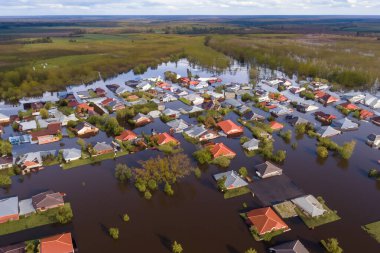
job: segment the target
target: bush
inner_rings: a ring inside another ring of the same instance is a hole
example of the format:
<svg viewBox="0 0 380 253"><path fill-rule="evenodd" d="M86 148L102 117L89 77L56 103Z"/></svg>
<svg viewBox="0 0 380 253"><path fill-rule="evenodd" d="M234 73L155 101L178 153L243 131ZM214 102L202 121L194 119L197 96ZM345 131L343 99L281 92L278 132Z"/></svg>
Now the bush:
<svg viewBox="0 0 380 253"><path fill-rule="evenodd" d="M348 159L352 156L354 150L356 145L356 143L353 139L352 141L344 143L342 147L339 148L338 152L342 158L347 160Z"/></svg>
<svg viewBox="0 0 380 253"><path fill-rule="evenodd" d="M164 188L164 192L169 196L173 196L174 194L174 192L171 186L168 182L166 182Z"/></svg>
<svg viewBox="0 0 380 253"><path fill-rule="evenodd" d="M239 170L239 174L243 177L247 177L248 176L248 172L246 167L241 167Z"/></svg>
<svg viewBox="0 0 380 253"><path fill-rule="evenodd" d="M157 183L154 179L150 179L148 182L148 188L153 191L157 189L158 187Z"/></svg>
<svg viewBox="0 0 380 253"><path fill-rule="evenodd" d="M175 253L182 253L183 251L183 249L180 243L177 243L175 240L174 243L172 245L172 252Z"/></svg>
<svg viewBox="0 0 380 253"><path fill-rule="evenodd" d="M322 146L318 146L316 151L318 156L318 157L323 158L327 158L329 154L328 151L328 149L326 147Z"/></svg>
<svg viewBox="0 0 380 253"><path fill-rule="evenodd" d="M339 243L337 239L335 238L330 238L326 241L323 240L321 241L327 252L332 253L343 253L343 249L339 246Z"/></svg>
<svg viewBox="0 0 380 253"><path fill-rule="evenodd" d="M211 163L222 167L226 167L225 168L229 166L231 161L230 160L230 159L224 156L220 156L222 157L215 158L215 159L211 161Z"/></svg>
<svg viewBox="0 0 380 253"><path fill-rule="evenodd" d="M132 170L125 164L117 164L116 167L115 172L115 176L120 182L124 182L132 177Z"/></svg>
<svg viewBox="0 0 380 253"><path fill-rule="evenodd" d="M201 164L209 163L212 159L212 155L209 149L205 148L194 152L193 155L196 160Z"/></svg>
<svg viewBox="0 0 380 253"><path fill-rule="evenodd" d="M123 217L123 221L128 222L130 219L131 218L127 215L129 214L124 214Z"/></svg>
<svg viewBox="0 0 380 253"><path fill-rule="evenodd" d="M146 190L148 191L145 191L144 196L145 199L150 200L152 197L152 193L151 195L150 191Z"/></svg>
<svg viewBox="0 0 380 253"><path fill-rule="evenodd" d="M198 178L200 178L202 173L202 171L197 167L194 171L195 176Z"/></svg>
<svg viewBox="0 0 380 253"><path fill-rule="evenodd" d="M288 141L289 143L292 137L292 133L291 130L287 130L289 131L281 131L279 132L279 136L286 142L288 143Z"/></svg>
<svg viewBox="0 0 380 253"><path fill-rule="evenodd" d="M379 171L376 169L370 169L370 171L368 173L368 177L379 179L380 179L380 171Z"/></svg>
<svg viewBox="0 0 380 253"><path fill-rule="evenodd" d="M258 252L254 249L250 248L246 250L245 253L256 253Z"/></svg>
<svg viewBox="0 0 380 253"><path fill-rule="evenodd" d="M109 234L113 239L117 240L119 237L119 229L115 227L111 227L110 229L109 227Z"/></svg>
<svg viewBox="0 0 380 253"><path fill-rule="evenodd" d="M227 180L226 176L224 176L220 178L217 181L217 185L218 189L222 192L226 191L228 189L225 186L226 178Z"/></svg>
<svg viewBox="0 0 380 253"><path fill-rule="evenodd" d="M6 175L0 174L0 187L3 186L8 186L12 184L12 180L10 176L8 175Z"/></svg>
<svg viewBox="0 0 380 253"><path fill-rule="evenodd" d="M71 208L68 206L62 206L61 208L60 206L56 215L56 219L62 224L65 224L71 221L73 217L73 214Z"/></svg>

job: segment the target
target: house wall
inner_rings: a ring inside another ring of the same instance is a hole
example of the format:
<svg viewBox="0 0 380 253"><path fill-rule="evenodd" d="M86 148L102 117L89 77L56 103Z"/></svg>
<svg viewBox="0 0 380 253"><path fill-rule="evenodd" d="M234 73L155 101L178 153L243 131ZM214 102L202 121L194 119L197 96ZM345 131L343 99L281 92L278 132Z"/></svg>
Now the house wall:
<svg viewBox="0 0 380 253"><path fill-rule="evenodd" d="M46 207L42 208L37 208L36 210L40 212L42 212L46 211L50 209L54 209L55 208L64 206L64 203L60 204L59 204Z"/></svg>

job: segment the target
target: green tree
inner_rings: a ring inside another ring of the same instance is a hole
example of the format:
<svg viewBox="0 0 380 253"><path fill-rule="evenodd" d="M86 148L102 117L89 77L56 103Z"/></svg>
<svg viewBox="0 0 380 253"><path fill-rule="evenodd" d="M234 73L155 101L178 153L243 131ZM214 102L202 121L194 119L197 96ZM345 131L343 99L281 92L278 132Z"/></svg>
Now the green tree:
<svg viewBox="0 0 380 253"><path fill-rule="evenodd" d="M326 147L322 146L318 146L316 151L318 156L321 158L327 158L329 154L328 149Z"/></svg>
<svg viewBox="0 0 380 253"><path fill-rule="evenodd" d="M12 184L12 180L10 176L8 175L0 174L0 187L3 186L8 186Z"/></svg>
<svg viewBox="0 0 380 253"><path fill-rule="evenodd" d="M247 177L248 176L248 172L246 167L241 167L239 170L239 174L243 177Z"/></svg>
<svg viewBox="0 0 380 253"><path fill-rule="evenodd" d="M354 150L356 145L356 141L352 140L352 141L344 143L343 146L338 149L338 151L342 158L347 160L348 159L352 156Z"/></svg>
<svg viewBox="0 0 380 253"><path fill-rule="evenodd" d="M335 238L330 238L326 240L328 241L323 241L323 243L327 251L327 252L332 253L342 253L343 251L343 250L339 245L339 243L337 239Z"/></svg>
<svg viewBox="0 0 380 253"><path fill-rule="evenodd" d="M157 182L153 179L149 179L148 181L148 185L149 189L153 191L157 189L158 187Z"/></svg>
<svg viewBox="0 0 380 253"><path fill-rule="evenodd" d="M193 155L196 160L201 164L204 164L210 162L212 159L212 155L209 149L205 148L194 152Z"/></svg>
<svg viewBox="0 0 380 253"><path fill-rule="evenodd" d="M11 155L12 153L12 147L11 143L10 143L7 141L1 140L0 138L0 156L2 156Z"/></svg>
<svg viewBox="0 0 380 253"><path fill-rule="evenodd" d="M225 176L222 177L217 180L217 185L218 189L222 192L226 191L227 189L225 185L225 184L227 177Z"/></svg>
<svg viewBox="0 0 380 253"><path fill-rule="evenodd" d="M144 194L144 198L148 200L150 200L152 197L152 195L150 191L148 190L146 190Z"/></svg>
<svg viewBox="0 0 380 253"><path fill-rule="evenodd" d="M39 112L42 119L46 119L50 116L49 115L48 111L44 108L41 108Z"/></svg>
<svg viewBox="0 0 380 253"><path fill-rule="evenodd" d="M202 174L202 171L197 167L194 171L194 173L197 178L200 178Z"/></svg>
<svg viewBox="0 0 380 253"><path fill-rule="evenodd" d="M130 219L131 218L127 215L129 214L124 214L123 217L123 221L128 222Z"/></svg>
<svg viewBox="0 0 380 253"><path fill-rule="evenodd" d="M248 249L244 252L247 253L257 253L257 251L255 249L251 248Z"/></svg>
<svg viewBox="0 0 380 253"><path fill-rule="evenodd" d="M82 138L78 138L77 143L80 147L81 146L82 151L86 150L86 143Z"/></svg>
<svg viewBox="0 0 380 253"><path fill-rule="evenodd" d="M164 188L164 192L169 196L173 196L174 194L174 192L171 186L168 182L166 182Z"/></svg>
<svg viewBox="0 0 380 253"><path fill-rule="evenodd" d="M132 170L125 164L117 164L115 170L115 177L121 182L125 182L127 180L131 179L132 175Z"/></svg>
<svg viewBox="0 0 380 253"><path fill-rule="evenodd" d="M119 229L115 227L111 227L110 229L109 227L109 234L113 239L117 240L119 237Z"/></svg>
<svg viewBox="0 0 380 253"><path fill-rule="evenodd" d="M172 252L175 253L182 253L183 251L182 245L176 241L174 241L172 245Z"/></svg>
<svg viewBox="0 0 380 253"><path fill-rule="evenodd" d="M62 206L61 208L60 206L56 215L56 219L62 224L65 224L71 221L73 217L73 214L71 208L68 206Z"/></svg>

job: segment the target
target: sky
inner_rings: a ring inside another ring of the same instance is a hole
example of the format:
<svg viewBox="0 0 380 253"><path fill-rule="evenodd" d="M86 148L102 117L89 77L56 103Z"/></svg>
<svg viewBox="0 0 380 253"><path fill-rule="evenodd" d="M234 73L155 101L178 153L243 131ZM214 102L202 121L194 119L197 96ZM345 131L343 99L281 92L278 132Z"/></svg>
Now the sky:
<svg viewBox="0 0 380 253"><path fill-rule="evenodd" d="M380 15L380 0L0 0L0 16L58 15Z"/></svg>

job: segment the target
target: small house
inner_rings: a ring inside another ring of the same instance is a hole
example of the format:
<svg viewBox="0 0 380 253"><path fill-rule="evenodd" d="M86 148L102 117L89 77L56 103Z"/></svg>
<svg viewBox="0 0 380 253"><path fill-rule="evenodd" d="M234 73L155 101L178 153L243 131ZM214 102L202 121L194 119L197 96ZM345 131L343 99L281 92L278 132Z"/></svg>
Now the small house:
<svg viewBox="0 0 380 253"><path fill-rule="evenodd" d="M106 154L114 152L114 148L110 145L104 142L97 142L95 146L93 148L95 154L94 154L95 156L100 155Z"/></svg>
<svg viewBox="0 0 380 253"><path fill-rule="evenodd" d="M193 94L189 94L183 97L184 98L188 100L194 105L199 105L203 103L204 102L204 98L197 94L191 93Z"/></svg>
<svg viewBox="0 0 380 253"><path fill-rule="evenodd" d="M299 197L292 200L293 203L304 212L311 217L317 217L322 215L327 211L319 201L312 195L307 195L305 196Z"/></svg>
<svg viewBox="0 0 380 253"><path fill-rule="evenodd" d="M173 128L174 132L179 133L184 132L182 131L189 127L189 125L182 119L178 119L171 121L167 122L167 124L172 130Z"/></svg>
<svg viewBox="0 0 380 253"><path fill-rule="evenodd" d="M349 111L354 111L360 108L354 104L353 104L349 102L347 102L337 105Z"/></svg>
<svg viewBox="0 0 380 253"><path fill-rule="evenodd" d="M203 126L205 125L197 126L199 125L195 125L189 128L189 129L185 131L185 135L186 134L192 138L197 139L199 139L203 134L207 132L207 129Z"/></svg>
<svg viewBox="0 0 380 253"><path fill-rule="evenodd" d="M318 101L323 104L325 105L333 103L339 101L339 98L327 93L326 94L319 98Z"/></svg>
<svg viewBox="0 0 380 253"><path fill-rule="evenodd" d="M309 124L309 121L301 117L297 116L290 116L286 118L288 123L292 126L295 126L301 124Z"/></svg>
<svg viewBox="0 0 380 253"><path fill-rule="evenodd" d="M115 137L116 140L121 141L131 141L136 139L137 137L137 136L133 131L129 130L124 130L120 135Z"/></svg>
<svg viewBox="0 0 380 253"><path fill-rule="evenodd" d="M370 111L363 109L361 110L360 110L359 114L359 118L363 120L368 119L374 116L374 113Z"/></svg>
<svg viewBox="0 0 380 253"><path fill-rule="evenodd" d="M377 97L370 94L366 94L366 95L363 101L365 105L371 108L375 109L379 109L380 107L380 99Z"/></svg>
<svg viewBox="0 0 380 253"><path fill-rule="evenodd" d="M237 134L242 134L244 130L243 127L236 124L233 121L229 120L225 120L218 123L217 122L217 126L222 129L223 132L228 135Z"/></svg>
<svg viewBox="0 0 380 253"><path fill-rule="evenodd" d="M295 241L292 241L280 244L269 248L269 252L274 253L309 253L309 252L302 243L298 240L293 240Z"/></svg>
<svg viewBox="0 0 380 253"><path fill-rule="evenodd" d="M376 116L376 117L371 118L371 122L376 125L379 126L380 126L380 116Z"/></svg>
<svg viewBox="0 0 380 253"><path fill-rule="evenodd" d="M319 107L311 104L307 104L302 103L298 104L297 103L296 110L300 112L305 113L313 111L318 110Z"/></svg>
<svg viewBox="0 0 380 253"><path fill-rule="evenodd" d="M242 147L247 150L249 151L253 151L259 149L259 143L260 141L254 138L252 138L252 139L244 143L243 143Z"/></svg>
<svg viewBox="0 0 380 253"><path fill-rule="evenodd" d="M0 200L0 223L5 223L9 221L19 220L19 214L18 197L16 196L17 197L12 197L1 199Z"/></svg>
<svg viewBox="0 0 380 253"><path fill-rule="evenodd" d="M224 185L227 190L235 189L249 185L248 184L248 183L240 177L236 171L233 170L225 172L216 174L213 176L216 181L217 181L222 178L225 177L226 181L225 179Z"/></svg>
<svg viewBox="0 0 380 253"><path fill-rule="evenodd" d="M30 120L32 121L28 121L20 122L19 125L19 131L27 132L30 131L37 129L37 124L35 120Z"/></svg>
<svg viewBox="0 0 380 253"><path fill-rule="evenodd" d="M276 166L270 162L268 161L267 161L263 163L255 166L256 172L257 175L262 178L268 178L270 177L282 175L282 169Z"/></svg>
<svg viewBox="0 0 380 253"><path fill-rule="evenodd" d="M347 118L343 118L338 120L333 120L332 123L332 127L341 131L348 131L357 130L359 127L360 126L356 123Z"/></svg>
<svg viewBox="0 0 380 253"><path fill-rule="evenodd" d="M251 111L244 113L242 116L243 119L249 121L260 121L265 120L265 117L252 111Z"/></svg>
<svg viewBox="0 0 380 253"><path fill-rule="evenodd" d="M171 144L177 145L180 144L180 140L179 142L177 139L165 132L163 133L162 133L152 136L153 139L156 140L158 145Z"/></svg>
<svg viewBox="0 0 380 253"><path fill-rule="evenodd" d="M290 229L289 228L283 220L269 207L264 207L266 208L261 208L252 210L247 213L246 214L248 220L251 226L255 228L259 235L264 235L271 232L281 230L287 231Z"/></svg>
<svg viewBox="0 0 380 253"><path fill-rule="evenodd" d="M368 135L367 138L366 143L370 146L374 148L380 148L380 135L372 134Z"/></svg>
<svg viewBox="0 0 380 253"><path fill-rule="evenodd" d="M220 157L225 157L232 158L236 156L236 153L229 148L223 143L215 143L217 144L212 144L210 145L211 149L210 150L212 154L214 159Z"/></svg>
<svg viewBox="0 0 380 253"><path fill-rule="evenodd" d="M152 122L153 120L150 116L142 114L143 113L138 113L133 119L135 126L143 126L148 124Z"/></svg>
<svg viewBox="0 0 380 253"><path fill-rule="evenodd" d="M317 133L320 137L324 138L327 137L331 137L336 135L341 134L341 131L337 130L334 128L330 126L324 126L320 127L317 131Z"/></svg>
<svg viewBox="0 0 380 253"><path fill-rule="evenodd" d="M271 129L276 131L277 130L281 130L284 126L284 125L276 121L273 121L269 122L269 125Z"/></svg>
<svg viewBox="0 0 380 253"><path fill-rule="evenodd" d="M292 113L292 110L284 106L278 106L278 107L271 109L270 112L273 116L278 117L288 115Z"/></svg>
<svg viewBox="0 0 380 253"><path fill-rule="evenodd" d="M99 131L99 129L91 124L87 122L81 122L73 129L74 131L78 136L91 135L97 134Z"/></svg>
<svg viewBox="0 0 380 253"><path fill-rule="evenodd" d="M164 115L171 118L175 118L174 119L179 117L182 114L179 111L168 108L166 109L161 113Z"/></svg>
<svg viewBox="0 0 380 253"><path fill-rule="evenodd" d="M62 233L64 234L60 234L44 238L40 240L40 253L73 253L75 252L73 244L73 241L71 233Z"/></svg>
<svg viewBox="0 0 380 253"><path fill-rule="evenodd" d="M62 155L63 159L65 162L69 162L73 161L78 160L80 159L82 155L82 151L80 149L72 148L70 149L63 149L62 151Z"/></svg>
<svg viewBox="0 0 380 253"><path fill-rule="evenodd" d="M52 190L48 190L50 191L43 192L36 195L32 196L32 204L35 210L38 211L44 211L55 208L60 207L64 205L64 201L63 198L64 194L57 192L53 192Z"/></svg>
<svg viewBox="0 0 380 253"><path fill-rule="evenodd" d="M331 114L327 114L321 111L317 112L315 112L314 115L316 119L317 120L323 123L325 123L329 124L333 121L332 120L336 119L336 116Z"/></svg>
<svg viewBox="0 0 380 253"><path fill-rule="evenodd" d="M10 121L10 117L5 115L1 113L0 114L0 124L9 123Z"/></svg>

